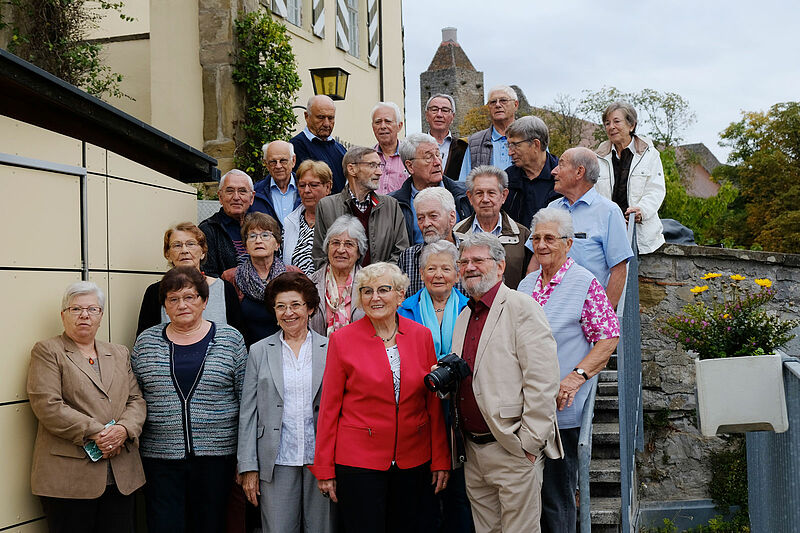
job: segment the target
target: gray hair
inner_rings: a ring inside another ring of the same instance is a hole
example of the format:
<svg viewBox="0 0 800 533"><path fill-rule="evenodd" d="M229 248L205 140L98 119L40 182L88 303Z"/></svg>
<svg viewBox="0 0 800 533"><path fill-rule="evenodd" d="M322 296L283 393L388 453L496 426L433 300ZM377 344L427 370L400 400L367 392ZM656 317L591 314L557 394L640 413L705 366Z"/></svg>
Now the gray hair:
<svg viewBox="0 0 800 533"><path fill-rule="evenodd" d="M224 189L225 185L226 178L230 175L236 175L245 177L247 179L251 192L254 188L252 178L248 174L241 170L237 169L232 169L223 175L219 183L218 189Z"/></svg>
<svg viewBox="0 0 800 533"><path fill-rule="evenodd" d="M467 234L461 242L459 248L460 254L463 254L466 249L474 247L484 247L488 248L491 257L496 261L504 261L506 256L505 251L498 237L489 233L484 232Z"/></svg>
<svg viewBox="0 0 800 533"><path fill-rule="evenodd" d="M374 119L375 112L379 109L384 108L388 108L394 111L396 123L399 124L402 122L402 116L401 111L398 105L393 102L387 102L378 102L372 109L371 114L370 112L371 119L375 120Z"/></svg>
<svg viewBox="0 0 800 533"><path fill-rule="evenodd" d="M378 262L369 265L361 269L356 275L353 289L360 297L360 291L361 287L382 276L387 275L391 278L393 287L397 290L405 293L410 285L409 277L401 271L399 267L394 263ZM361 298L359 297L355 302L357 307L361 307Z"/></svg>
<svg viewBox="0 0 800 533"><path fill-rule="evenodd" d="M501 192L508 188L508 176L505 171L497 167L490 165L482 165L472 169L466 178L465 182L467 190L471 192L474 185L474 179L479 176L491 176L496 178L500 187Z"/></svg>
<svg viewBox="0 0 800 533"><path fill-rule="evenodd" d="M425 108L426 112L430 104L433 99L438 98L444 98L448 100L451 104L452 112L455 113L456 108L454 98L450 95L442 93L438 93L430 97L425 104Z"/></svg>
<svg viewBox="0 0 800 533"><path fill-rule="evenodd" d="M309 112L311 112L311 107L319 100L326 100L330 102L335 108L335 103L329 96L325 95L314 95L309 98L307 102L306 109Z"/></svg>
<svg viewBox="0 0 800 533"><path fill-rule="evenodd" d="M549 129L543 120L535 116L526 116L518 119L508 126L505 133L507 137L519 137L526 140L539 140L542 150L546 150L549 144Z"/></svg>
<svg viewBox="0 0 800 533"><path fill-rule="evenodd" d="M636 110L630 103L623 101L615 101L607 106L601 117L601 124L605 124L606 121L610 114L617 110L622 110L626 122L632 128L631 133L632 135L635 131L638 121L638 116Z"/></svg>
<svg viewBox="0 0 800 533"><path fill-rule="evenodd" d="M433 200L439 203L443 212L446 214L456 211L454 197L445 187L429 187L419 192L413 200L415 212L419 209L419 204L424 201L429 200Z"/></svg>
<svg viewBox="0 0 800 533"><path fill-rule="evenodd" d="M373 153L377 153L375 149L369 147L359 146L351 146L344 155L342 161L342 166L345 177L348 177L347 166L350 164L355 164L362 160L365 155Z"/></svg>
<svg viewBox="0 0 800 533"><path fill-rule="evenodd" d="M88 281L80 281L70 284L67 288L62 298L62 310L68 307L76 296L87 295L95 295L99 305L103 310L105 306L105 296L103 292L94 282Z"/></svg>
<svg viewBox="0 0 800 533"><path fill-rule="evenodd" d="M323 244L323 249L327 255L329 244L331 238L346 233L352 238L356 240L359 253L359 257L363 258L367 251L368 242L364 228L360 221L355 217L350 215L342 215L335 220L328 229Z"/></svg>
<svg viewBox="0 0 800 533"><path fill-rule="evenodd" d="M493 92L498 91L504 93L509 98L515 101L518 101L518 96L515 90L511 87L507 85L498 85L493 87L488 91L487 96L491 95Z"/></svg>
<svg viewBox="0 0 800 533"><path fill-rule="evenodd" d="M557 224L559 236L561 236L573 239L574 235L573 223L570 213L563 209L552 207L547 207L539 210L533 217L531 225L531 232L534 233L537 225L541 223L553 223Z"/></svg>
<svg viewBox="0 0 800 533"><path fill-rule="evenodd" d="M399 150L401 158L404 164L406 161L413 160L416 156L417 149L423 144L434 144L438 147L438 143L435 138L428 134L422 133L413 133L405 138L404 142L400 145Z"/></svg>
<svg viewBox="0 0 800 533"><path fill-rule="evenodd" d="M457 262L459 255L458 251L455 245L449 241L445 240L440 240L425 245L422 249L419 259L420 269L424 269L427 265L428 260L435 255L441 254L449 256L452 260L454 268L457 268L456 262Z"/></svg>
<svg viewBox="0 0 800 533"><path fill-rule="evenodd" d="M569 149L570 154L571 164L576 167L583 166L585 170L585 181L592 184L596 184L598 180L600 171L597 155L590 149L583 147L576 147Z"/></svg>
<svg viewBox="0 0 800 533"><path fill-rule="evenodd" d="M286 142L281 140L276 140L265 143L262 147L263 158L266 159L268 149L271 144L275 142ZM293 157L295 156L294 144L287 142L289 144L289 148L290 156Z"/></svg>

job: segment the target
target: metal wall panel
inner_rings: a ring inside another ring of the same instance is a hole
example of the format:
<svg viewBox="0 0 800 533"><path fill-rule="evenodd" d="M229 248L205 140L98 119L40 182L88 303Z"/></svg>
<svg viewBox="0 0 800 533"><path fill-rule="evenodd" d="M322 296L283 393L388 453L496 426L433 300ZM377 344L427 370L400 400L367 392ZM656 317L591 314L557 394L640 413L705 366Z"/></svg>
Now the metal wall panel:
<svg viewBox="0 0 800 533"><path fill-rule="evenodd" d="M134 342L139 313L144 292L147 287L161 278L161 274L153 275L118 273L112 273L109 277L109 291L111 298L108 313L112 342L125 345L132 348Z"/></svg>
<svg viewBox="0 0 800 533"><path fill-rule="evenodd" d="M69 165L82 166L82 154L81 141L0 115L0 151L7 153L40 160L55 161Z"/></svg>
<svg viewBox="0 0 800 533"><path fill-rule="evenodd" d="M41 517L43 513L38 498L31 494L30 483L31 460L37 425L37 421L28 403L0 406L0 463L3 469L2 482L0 486L0 529Z"/></svg>

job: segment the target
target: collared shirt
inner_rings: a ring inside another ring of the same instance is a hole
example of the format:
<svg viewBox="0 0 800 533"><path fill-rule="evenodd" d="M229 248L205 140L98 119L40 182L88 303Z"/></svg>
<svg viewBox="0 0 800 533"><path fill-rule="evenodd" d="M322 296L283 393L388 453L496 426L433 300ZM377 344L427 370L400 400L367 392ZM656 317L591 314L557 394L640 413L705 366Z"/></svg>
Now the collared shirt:
<svg viewBox="0 0 800 533"><path fill-rule="evenodd" d="M378 203L376 198L374 197L374 193L370 191L363 200L359 200L349 187L347 183L346 187L351 199L355 205L358 210L362 213L366 212L370 205L371 202L374 207Z"/></svg>
<svg viewBox="0 0 800 533"><path fill-rule="evenodd" d="M442 162L443 166L446 166L452 141L452 134L448 130L448 134L445 137L442 143L438 143L439 148L441 155Z"/></svg>
<svg viewBox="0 0 800 533"><path fill-rule="evenodd" d="M283 381L283 412L278 452L275 464L287 466L300 466L313 464L315 439L313 412L312 369L312 336L310 330L300 349L299 355L295 356L294 352L285 341L283 331L280 335L282 351Z"/></svg>
<svg viewBox="0 0 800 533"><path fill-rule="evenodd" d="M376 193L386 195L400 188L408 177L408 173L399 154L400 141L398 141L397 146L393 154L385 154L381 149L380 145L376 144L374 147L385 167L379 181L379 187Z"/></svg>
<svg viewBox="0 0 800 533"><path fill-rule="evenodd" d="M571 205L566 197L555 200L547 206L567 210L571 215L575 234L575 238L568 255L594 275L603 287L607 287L612 267L633 257L633 252L627 238L627 231L624 219L618 206L598 193L595 187L593 187ZM533 250L530 238L526 246Z"/></svg>
<svg viewBox="0 0 800 533"><path fill-rule="evenodd" d="M497 222L494 228L489 233L496 236L500 236L502 232L502 218L499 212L498 215ZM476 215L473 221L472 228L472 233L483 233L484 231L481 226Z"/></svg>
<svg viewBox="0 0 800 533"><path fill-rule="evenodd" d="M413 220L416 221L417 219L416 211L414 203L414 199L419 192L414 185L412 179L411 184L411 198L409 203L413 216ZM412 240L411 244L419 244L424 242L422 233L417 224L413 224L413 231ZM444 187L443 181L438 184L439 187Z"/></svg>
<svg viewBox="0 0 800 533"><path fill-rule="evenodd" d="M276 183L273 177L270 177L270 181L269 192L275 211L279 218L279 222L283 224L286 217L297 207L296 202L299 194L296 184L295 177L293 174L287 186L286 192L282 192Z"/></svg>
<svg viewBox="0 0 800 533"><path fill-rule="evenodd" d="M307 126L303 131L304 134L309 141L311 141L315 139L327 141L333 141L335 140L333 136L332 135L327 137L323 139L320 137L315 136L309 129Z"/></svg>
<svg viewBox="0 0 800 533"><path fill-rule="evenodd" d="M599 340L620 337L620 328L618 318L604 290L597 280L593 278L588 291L582 309L580 321L582 330L587 341L593 343ZM568 258L552 278L545 288L542 284L541 270L536 282L532 294L533 298L542 306L546 304L558 284L562 281L568 270L575 263L572 258Z"/></svg>
<svg viewBox="0 0 800 533"><path fill-rule="evenodd" d="M507 137L498 133L492 125L491 128L492 158L491 164L498 168L504 169L512 165L512 161L508 151ZM464 157L461 170L459 177L459 181L465 181L466 177L472 169L471 162L471 158L469 146L467 146Z"/></svg>
<svg viewBox="0 0 800 533"><path fill-rule="evenodd" d="M474 372L476 357L481 335L483 330L492 304L502 282L499 282L486 293L477 301L471 298L467 304L470 308L471 314L467 327L462 352L462 357L469 365L470 369ZM468 432L478 434L489 433L490 430L479 409L472 386L472 374L463 380L459 389L458 405L464 428Z"/></svg>

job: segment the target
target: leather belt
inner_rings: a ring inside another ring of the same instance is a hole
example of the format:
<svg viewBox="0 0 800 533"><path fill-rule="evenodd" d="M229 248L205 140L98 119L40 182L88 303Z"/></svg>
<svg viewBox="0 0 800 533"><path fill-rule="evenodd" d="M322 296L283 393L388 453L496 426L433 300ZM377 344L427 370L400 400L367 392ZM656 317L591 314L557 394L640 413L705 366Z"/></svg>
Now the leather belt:
<svg viewBox="0 0 800 533"><path fill-rule="evenodd" d="M491 443L496 441L496 439L492 433L475 434L465 430L464 434L468 439L474 443L479 445Z"/></svg>

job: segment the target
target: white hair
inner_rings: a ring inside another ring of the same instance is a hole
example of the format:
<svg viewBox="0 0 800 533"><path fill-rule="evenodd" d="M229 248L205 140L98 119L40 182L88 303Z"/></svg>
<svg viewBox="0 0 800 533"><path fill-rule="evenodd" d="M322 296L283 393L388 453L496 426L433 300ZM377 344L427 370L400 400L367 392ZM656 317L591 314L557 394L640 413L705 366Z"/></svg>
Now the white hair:
<svg viewBox="0 0 800 533"><path fill-rule="evenodd" d="M472 192L474 185L474 179L479 176L488 176L496 178L498 182L498 186L501 192L506 189L508 189L508 176L505 171L497 167L490 165L482 165L472 169L465 179L466 187L468 191Z"/></svg>
<svg viewBox="0 0 800 533"><path fill-rule="evenodd" d="M449 241L443 239L425 245L420 254L419 262L421 270L425 268L429 259L433 256L441 254L449 256L452 260L453 267L457 269L457 261L459 257L458 251L455 245Z"/></svg>
<svg viewBox="0 0 800 533"><path fill-rule="evenodd" d="M570 238L574 238L574 230L571 216L567 210L554 207L547 207L539 210L533 217L531 225L531 232L535 234L535 229L538 224L545 223L555 223L558 229L559 236Z"/></svg>
<svg viewBox="0 0 800 533"><path fill-rule="evenodd" d="M226 179L229 175L233 175L242 176L246 178L248 182L251 192L254 188L252 178L248 174L241 170L237 169L232 169L223 175L219 183L218 189L220 190L224 189Z"/></svg>
<svg viewBox="0 0 800 533"><path fill-rule="evenodd" d="M438 143L434 137L428 134L422 133L413 133L405 138L404 142L399 146L399 154L404 164L406 161L413 160L416 156L416 152L420 145L425 144L434 144L438 147Z"/></svg>
<svg viewBox="0 0 800 533"><path fill-rule="evenodd" d="M455 103L453 97L450 95L442 93L437 93L439 94L435 94L428 99L425 105L426 112L430 104L433 99L438 98L443 98L447 99L450 103L453 113L455 113Z"/></svg>
<svg viewBox="0 0 800 533"><path fill-rule="evenodd" d="M466 234L460 243L459 250L462 255L468 249L474 247L486 247L493 260L498 262L505 260L505 250L498 237L492 234L484 232L474 233Z"/></svg>
<svg viewBox="0 0 800 533"><path fill-rule="evenodd" d="M286 142L281 140L275 140L265 143L262 147L262 151L263 157L266 161L267 156L267 152L271 144L275 142ZM289 146L290 157L295 157L294 145L287 142Z"/></svg>
<svg viewBox="0 0 800 533"><path fill-rule="evenodd" d="M413 200L415 212L419 210L419 205L426 200L432 200L437 202L441 207L442 212L446 214L456 211L454 197L445 187L429 187L419 192Z"/></svg>
<svg viewBox="0 0 800 533"><path fill-rule="evenodd" d="M374 116L377 110L383 108L387 108L393 110L395 115L395 120L398 125L402 122L402 116L401 111L398 105L393 102L378 102L372 109L370 116L372 120L374 120Z"/></svg>
<svg viewBox="0 0 800 533"><path fill-rule="evenodd" d="M511 87L507 85L498 85L491 88L487 94L489 96L496 91L504 93L509 98L515 101L518 101L518 96L515 90Z"/></svg>
<svg viewBox="0 0 800 533"><path fill-rule="evenodd" d="M94 282L88 281L81 281L70 284L67 288L62 298L62 310L66 309L71 303L76 296L92 294L96 296L99 305L103 310L105 306L105 296L103 292Z"/></svg>

